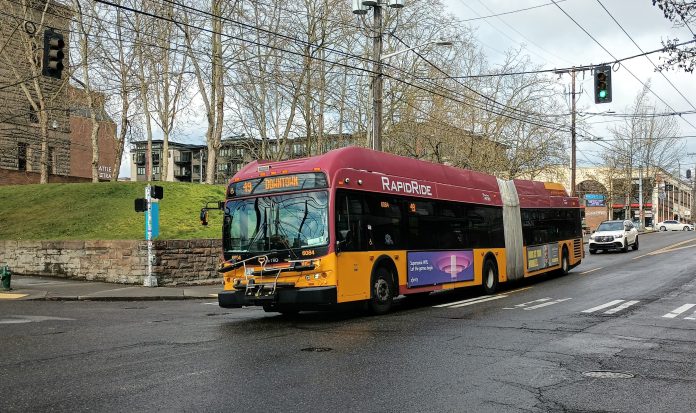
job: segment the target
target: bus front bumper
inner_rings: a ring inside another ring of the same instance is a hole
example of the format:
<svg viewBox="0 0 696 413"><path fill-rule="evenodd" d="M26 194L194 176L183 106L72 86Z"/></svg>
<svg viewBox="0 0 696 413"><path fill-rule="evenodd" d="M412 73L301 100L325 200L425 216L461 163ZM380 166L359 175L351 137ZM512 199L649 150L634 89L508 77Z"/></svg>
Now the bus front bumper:
<svg viewBox="0 0 696 413"><path fill-rule="evenodd" d="M292 288L279 288L272 294L261 294L248 293L244 290L229 291L225 291L218 293L218 298L219 306L223 308L239 308L243 306L272 306L283 305L301 307L317 307L328 306L336 303L337 299L337 291L335 286L328 286L324 287Z"/></svg>

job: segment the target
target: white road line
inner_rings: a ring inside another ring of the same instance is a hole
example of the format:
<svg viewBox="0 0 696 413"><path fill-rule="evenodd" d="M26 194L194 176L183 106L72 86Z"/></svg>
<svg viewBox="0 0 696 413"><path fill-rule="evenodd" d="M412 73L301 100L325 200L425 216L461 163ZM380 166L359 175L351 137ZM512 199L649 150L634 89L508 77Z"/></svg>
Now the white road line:
<svg viewBox="0 0 696 413"><path fill-rule="evenodd" d="M565 299L560 299L540 304L531 307L527 307L523 309L526 310L531 310L541 308L543 307L552 305L557 304L564 301L570 300L573 298L563 298Z"/></svg>
<svg viewBox="0 0 696 413"><path fill-rule="evenodd" d="M638 303L640 301L629 301L624 303L619 306L605 312L603 313L606 314L614 314L631 306Z"/></svg>
<svg viewBox="0 0 696 413"><path fill-rule="evenodd" d="M696 312L694 312L691 316L683 318L686 320L696 320Z"/></svg>
<svg viewBox="0 0 696 413"><path fill-rule="evenodd" d="M667 314L663 315L663 318L674 318L683 313L696 306L696 304L686 304L679 307Z"/></svg>
<svg viewBox="0 0 696 413"><path fill-rule="evenodd" d="M459 301L448 303L437 305L432 307L440 308L443 307L449 307L454 305L468 303L473 302L477 302L483 300L488 301L487 298L494 297L506 297L506 295L498 295L496 296L492 295L488 295L490 296L485 296Z"/></svg>
<svg viewBox="0 0 696 413"><path fill-rule="evenodd" d="M497 295L495 296L488 296L488 298L476 301L459 304L447 307L448 308L458 308L471 305L478 304L483 302L490 301L498 299L508 297L505 295Z"/></svg>
<svg viewBox="0 0 696 413"><path fill-rule="evenodd" d="M511 310L518 309L522 307L526 307L529 304L548 301L552 299L551 297L547 297L545 298L539 299L524 303L515 305L514 307L505 307L502 309Z"/></svg>
<svg viewBox="0 0 696 413"><path fill-rule="evenodd" d="M586 271L580 273L580 275L584 275L592 272L597 271L603 268L604 267L599 267L601 268L597 268Z"/></svg>
<svg viewBox="0 0 696 413"><path fill-rule="evenodd" d="M584 313L590 313L609 307L611 307L618 304L623 302L625 300L615 300L608 303L582 311Z"/></svg>

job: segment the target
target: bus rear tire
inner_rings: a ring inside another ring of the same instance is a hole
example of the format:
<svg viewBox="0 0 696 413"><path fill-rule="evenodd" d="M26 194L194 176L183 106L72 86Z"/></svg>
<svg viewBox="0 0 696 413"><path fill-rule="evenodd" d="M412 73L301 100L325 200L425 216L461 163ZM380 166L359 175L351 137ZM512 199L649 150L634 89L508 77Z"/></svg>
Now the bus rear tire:
<svg viewBox="0 0 696 413"><path fill-rule="evenodd" d="M570 269L568 249L564 246L562 252L561 264L560 273L563 276L568 274Z"/></svg>
<svg viewBox="0 0 696 413"><path fill-rule="evenodd" d="M498 290L499 286L498 271L496 266L491 259L486 259L483 269L483 288L485 293L489 295L494 293Z"/></svg>
<svg viewBox="0 0 696 413"><path fill-rule="evenodd" d="M376 271L372 278L371 287L371 297L368 303L368 307L371 314L378 315L385 314L391 310L394 294L394 286L392 274L384 267L379 267Z"/></svg>

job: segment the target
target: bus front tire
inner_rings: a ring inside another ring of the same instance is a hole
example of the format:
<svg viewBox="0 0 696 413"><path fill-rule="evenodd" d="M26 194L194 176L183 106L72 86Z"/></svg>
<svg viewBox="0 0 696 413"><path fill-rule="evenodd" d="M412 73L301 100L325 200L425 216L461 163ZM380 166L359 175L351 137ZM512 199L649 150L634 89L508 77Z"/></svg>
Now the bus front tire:
<svg viewBox="0 0 696 413"><path fill-rule="evenodd" d="M486 294L494 294L498 290L499 284L497 266L493 263L491 259L487 259L484 264L483 277L483 289Z"/></svg>
<svg viewBox="0 0 696 413"><path fill-rule="evenodd" d="M371 286L371 297L368 304L370 313L377 315L380 315L389 312L392 306L394 294L394 286L392 274L385 267L379 267L373 276Z"/></svg>

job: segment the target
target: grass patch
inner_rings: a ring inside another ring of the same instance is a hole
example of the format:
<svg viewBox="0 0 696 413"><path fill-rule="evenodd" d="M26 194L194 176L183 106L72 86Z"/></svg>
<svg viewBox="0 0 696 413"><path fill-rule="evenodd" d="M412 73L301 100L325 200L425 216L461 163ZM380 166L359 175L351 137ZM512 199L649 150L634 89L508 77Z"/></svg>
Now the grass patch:
<svg viewBox="0 0 696 413"><path fill-rule="evenodd" d="M145 182L106 182L95 183L0 186L0 239L25 240L41 240L144 239L144 213L135 213L133 200L144 197ZM209 227L200 226L199 211L205 202L224 200L225 187L221 185L207 185L188 183L157 182L164 188L164 199L160 201L160 239L220 238L222 215L210 212Z"/></svg>

